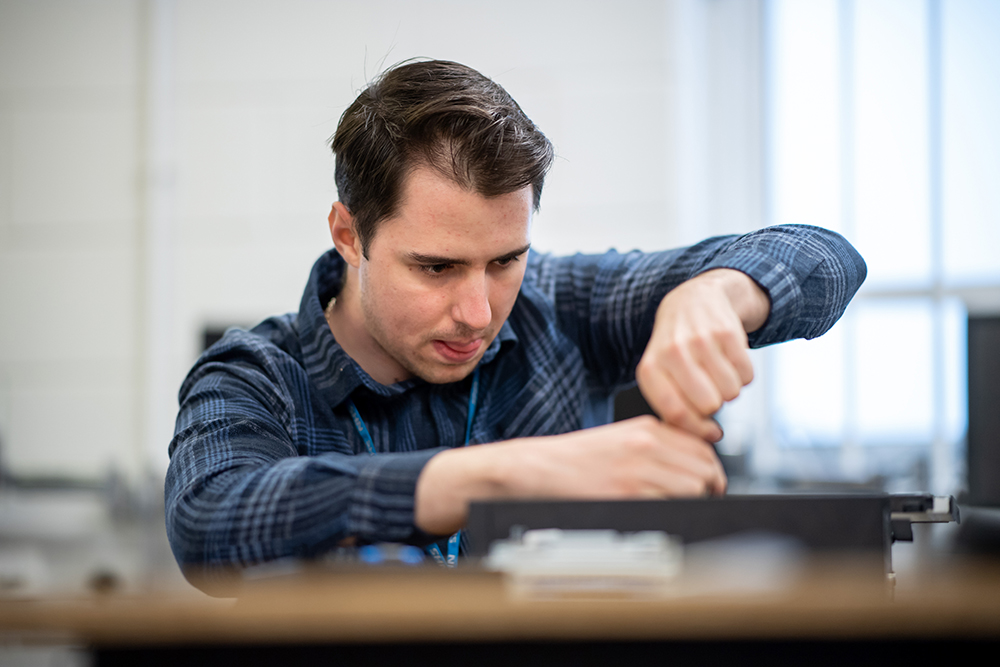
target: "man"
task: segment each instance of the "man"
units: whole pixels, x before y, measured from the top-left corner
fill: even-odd
[[[848,243],[832,232],[808,227],[778,227],[738,237],[717,238],[677,251],[560,258],[529,253],[531,222],[553,154],[551,145],[503,89],[474,70],[452,62],[408,63],[386,72],[345,111],[332,142],[339,196],[328,217],[334,249],[317,260],[297,314],[271,318],[249,332],[233,330],[200,358],[184,383],[166,485],[166,521],[172,547],[181,567],[243,566],[283,557],[313,557],[344,544],[398,541],[426,546],[462,528],[470,500],[491,497],[648,498],[722,494],[726,478],[711,444],[723,436],[711,416],[753,378],[747,347],[821,335],[837,320],[866,275],[864,262]],[[658,415],[588,428],[607,421],[610,396],[635,381]]]

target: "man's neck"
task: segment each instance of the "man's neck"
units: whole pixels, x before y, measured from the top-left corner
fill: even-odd
[[[325,310],[325,319],[336,341],[355,362],[377,382],[388,385],[407,379],[411,375],[391,358],[379,344],[369,333],[365,325],[365,319],[357,288],[358,278],[356,269],[348,266],[344,276],[344,283],[338,296],[331,300]]]

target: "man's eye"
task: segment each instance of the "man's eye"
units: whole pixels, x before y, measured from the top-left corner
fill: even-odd
[[[509,257],[496,260],[497,264],[502,267],[506,267],[520,260],[518,256],[513,257]]]
[[[439,275],[443,273],[453,265],[447,264],[435,264],[433,265],[425,265],[422,267],[423,271],[429,274],[434,275]]]

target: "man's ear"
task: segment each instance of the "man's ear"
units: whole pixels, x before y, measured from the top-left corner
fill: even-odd
[[[333,203],[328,219],[332,240],[338,252],[347,263],[355,268],[359,267],[363,256],[360,238],[355,232],[353,216],[341,202],[337,201]]]

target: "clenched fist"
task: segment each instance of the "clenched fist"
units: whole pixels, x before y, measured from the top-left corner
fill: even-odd
[[[724,403],[737,397],[743,387],[753,379],[753,369],[748,353],[747,333],[761,327],[769,315],[770,303],[766,294],[746,275],[730,269],[719,269],[704,273],[682,284],[667,294],[659,306],[650,340],[637,368],[636,377],[641,392],[654,411],[666,422],[708,441],[717,442],[722,436],[721,429],[711,417]]]

